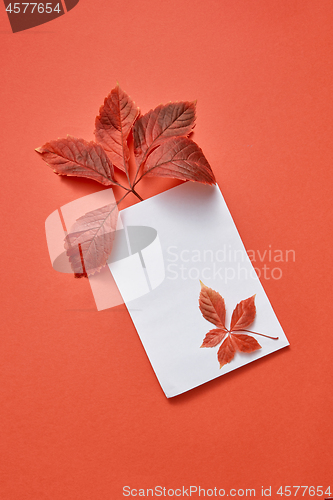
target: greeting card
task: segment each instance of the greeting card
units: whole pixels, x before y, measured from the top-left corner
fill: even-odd
[[[155,229],[159,242],[155,249],[132,251],[141,263],[142,275],[146,278],[139,297],[129,301],[132,291],[131,271],[119,273],[111,262],[109,266],[158,379],[167,397],[175,396],[289,345],[273,309],[247,254],[219,187],[201,185],[188,182],[119,212],[123,226],[129,228],[143,225]],[[208,323],[199,308],[200,280],[208,287],[215,290],[224,298],[226,309],[226,324],[230,324],[232,310],[244,299],[255,296],[256,315],[251,324],[251,331],[259,332],[263,335],[248,334],[260,343],[260,348],[250,353],[238,351],[230,362],[220,367],[217,357],[218,346],[205,349],[201,348],[204,338],[213,325]],[[164,279],[156,288],[154,280],[160,281],[164,273]],[[164,256],[161,262],[160,247]]]

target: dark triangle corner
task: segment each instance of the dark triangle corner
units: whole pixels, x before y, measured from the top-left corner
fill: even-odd
[[[67,11],[69,11],[75,7],[79,2],[79,0],[65,0],[65,3]]]

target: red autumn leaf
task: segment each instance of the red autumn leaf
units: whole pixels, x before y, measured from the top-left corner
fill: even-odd
[[[133,127],[134,145],[135,154],[139,165],[144,159],[154,148],[162,143],[166,139],[177,136],[186,136],[190,133],[194,126],[196,109],[194,102],[178,102],[165,105],[160,105],[138,119]]]
[[[224,341],[220,347],[217,354],[218,360],[220,364],[220,368],[221,368],[226,364],[230,363],[234,357],[236,351],[235,346],[232,341],[232,339],[230,335],[224,340]]]
[[[219,293],[201,283],[201,290],[199,298],[199,308],[204,318],[219,327],[209,331],[205,337],[201,347],[215,347],[224,339],[218,351],[218,360],[220,364],[220,368],[226,364],[230,363],[234,357],[237,351],[246,353],[250,353],[262,348],[256,339],[251,336],[238,333],[241,331],[247,331],[254,334],[259,335],[275,340],[278,339],[256,332],[251,332],[245,329],[248,326],[253,322],[256,314],[255,299],[255,295],[247,299],[239,302],[233,312],[229,331],[225,326],[225,318],[226,312],[224,299]]]
[[[216,182],[213,172],[208,162],[199,146],[191,140],[185,137],[175,137],[164,142],[149,155],[143,167],[143,175],[167,177],[175,178],[186,181],[187,180],[195,181],[207,184],[215,184]]]
[[[250,353],[261,348],[260,344],[258,343],[256,339],[251,336],[244,334],[239,334],[233,333],[235,334],[231,334],[232,340],[238,351],[246,353]]]
[[[152,176],[170,177],[182,180],[189,180],[209,184],[215,184],[215,178],[210,166],[201,149],[188,138],[195,124],[196,103],[184,101],[159,106],[139,118],[139,109],[128,95],[117,85],[106,98],[95,121],[95,131],[96,143],[70,137],[48,142],[36,150],[45,162],[59,175],[85,177],[96,181],[106,186],[115,185],[126,191],[119,203],[131,192],[142,201],[140,194],[136,190],[136,186],[145,175]],[[112,246],[101,228],[98,231],[99,211],[79,218],[66,240],[67,250],[76,276],[86,276],[86,270],[90,273],[104,265]],[[129,175],[130,155],[128,141],[131,133],[133,133],[137,170],[132,180]],[[127,178],[127,185],[115,179],[114,166],[124,171]],[[92,220],[97,223],[97,227],[89,227]],[[91,256],[95,247],[96,257]],[[97,241],[93,234],[97,230]],[[138,178],[141,168],[143,174]]]
[[[253,296],[247,299],[240,302],[235,308],[232,315],[230,327],[231,331],[239,330],[243,330],[247,327],[254,321],[256,313],[255,300],[255,294]]]
[[[219,293],[210,288],[206,286],[200,281],[201,286],[201,290],[199,298],[199,307],[202,314],[205,319],[221,329],[226,332],[225,321],[226,312],[224,300]]]
[[[111,252],[116,230],[118,214],[117,204],[115,203],[96,209],[85,214],[76,221],[65,238],[65,248],[73,270],[76,275],[87,273],[89,275],[93,274],[105,265]]]
[[[261,349],[261,345],[252,337],[248,335],[242,334],[235,334],[229,333],[229,335],[219,348],[218,353],[218,360],[220,364],[220,368],[231,361],[234,357],[236,351],[247,353],[250,353],[255,351]]]
[[[208,332],[205,337],[203,343],[200,347],[214,347],[220,343],[223,340],[227,333],[226,330],[223,330],[219,328],[217,329],[213,329]]]
[[[93,142],[88,142],[82,139],[78,139],[69,136],[66,138],[48,142],[43,146],[36,149],[46,163],[59,175],[75,176],[88,178],[96,181],[104,185],[112,185],[117,183],[114,179],[114,171],[112,163],[101,146]]]
[[[104,103],[101,107],[95,122],[95,136],[97,141],[104,147],[113,163],[116,167],[128,173],[128,169],[129,151],[127,143],[127,139],[134,123],[139,114],[139,109],[128,95],[117,85],[105,99]]]

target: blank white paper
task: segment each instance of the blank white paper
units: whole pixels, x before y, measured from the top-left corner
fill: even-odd
[[[123,210],[120,214],[124,227],[144,226],[154,228],[157,232],[159,244],[142,250],[140,260],[137,252],[133,257],[137,267],[142,266],[143,272],[141,276],[142,295],[132,301],[134,283],[125,273],[117,272],[115,265],[113,275],[157,377],[167,397],[173,397],[289,345],[288,341],[249,259],[235,225],[218,186],[210,186],[189,182]],[[215,326],[203,318],[198,306],[200,287],[199,280],[220,293],[225,300],[227,312],[226,326],[229,326],[232,312],[237,303],[255,294],[255,300],[257,312],[256,319],[249,329],[280,339],[273,340],[253,335],[263,348],[251,354],[237,353],[232,361],[220,369],[217,357],[218,346],[213,348],[200,348],[206,333]]]

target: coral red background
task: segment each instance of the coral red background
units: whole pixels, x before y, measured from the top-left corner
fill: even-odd
[[[117,500],[122,498],[122,487],[145,488],[160,485],[170,488],[194,485],[225,488],[258,488],[272,486],[274,491],[281,485],[332,485],[332,335],[330,294],[332,289],[332,235],[328,225],[332,215],[332,42],[333,3],[329,0],[204,0],[145,0],[124,2],[81,0],[73,10],[50,23],[13,35],[4,8],[0,8],[1,92],[1,284],[1,473],[0,498],[6,500]],[[198,100],[198,119],[194,137],[208,157],[247,249],[295,249],[297,261],[280,264],[284,275],[280,280],[267,279],[262,282],[292,346],[169,401],[163,395],[125,306],[97,313],[88,282],[54,272],[50,265],[43,226],[47,216],[61,205],[102,188],[93,182],[75,179],[60,179],[37,156],[33,148],[67,133],[92,140],[94,118],[105,96],[118,81],[144,111],[171,100]],[[175,184],[153,181],[140,192],[145,198]]]

